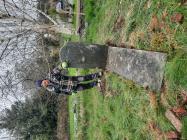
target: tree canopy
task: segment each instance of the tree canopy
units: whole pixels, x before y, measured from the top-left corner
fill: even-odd
[[[54,138],[55,136],[57,124],[57,97],[53,95],[53,96],[49,94],[45,94],[42,96],[36,96],[30,99],[27,99],[23,102],[18,102],[18,101],[13,104],[10,109],[5,109],[3,113],[0,118],[0,129],[5,129],[9,131],[10,133],[16,137],[20,137],[26,140],[32,138],[38,137],[42,135],[46,137],[48,137],[48,139]]]

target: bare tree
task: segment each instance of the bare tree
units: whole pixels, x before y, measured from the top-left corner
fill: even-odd
[[[0,7],[0,11],[1,19],[5,20],[14,21],[15,24],[20,27],[21,25],[21,29],[24,30],[31,30],[35,32],[39,32],[39,33],[48,31],[51,32],[59,33],[72,34],[72,31],[68,31],[71,29],[65,27],[65,26],[60,25],[53,19],[48,15],[42,11],[38,9],[37,8],[37,2],[33,2],[33,0],[23,0],[20,2],[15,2],[15,0],[1,0],[0,3],[0,5],[4,5]],[[52,23],[50,24],[46,24],[39,22],[40,15],[41,15],[47,19]],[[17,3],[19,4],[16,4]]]
[[[23,84],[30,81],[32,84],[36,78],[41,77],[45,75],[47,70],[47,66],[46,62],[41,62],[44,64],[39,68],[38,61],[46,57],[43,51],[45,46],[42,40],[45,33],[49,34],[54,33],[73,33],[66,30],[66,28],[60,25],[48,15],[39,9],[37,7],[38,2],[34,0],[0,0],[0,70],[1,68],[0,75],[0,90],[1,94],[0,95],[1,98],[9,98],[7,97],[12,96],[19,100],[18,93],[23,93],[27,90],[22,90]],[[45,18],[49,22],[42,22],[41,17]],[[33,88],[31,85],[30,88],[23,88],[29,90]]]

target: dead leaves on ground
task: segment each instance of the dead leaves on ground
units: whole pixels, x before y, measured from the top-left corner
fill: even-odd
[[[164,44],[166,39],[167,39],[165,34],[163,33],[152,33],[151,35],[150,44],[152,48],[157,48],[155,49],[162,48],[163,47],[163,43]]]
[[[106,45],[111,47],[115,47],[126,48],[134,49],[135,47],[126,43],[115,44],[113,40],[107,39],[105,42]]]
[[[171,107],[168,102],[167,99],[167,91],[168,89],[167,84],[164,79],[162,86],[161,91],[160,101],[161,105],[167,108],[170,108]]]
[[[179,107],[174,107],[172,110],[178,118],[180,118],[187,115],[187,109],[186,111],[185,107],[181,107],[183,106]]]
[[[154,14],[154,16],[153,14],[149,25],[150,32],[151,31],[160,31],[164,29],[167,31],[168,31],[169,25],[167,25],[165,21],[166,21],[167,18],[170,18],[170,21],[173,23],[177,23],[182,24],[184,20],[184,15],[180,13],[175,13],[170,17],[168,17],[167,9],[165,10],[164,10],[162,14],[162,18],[161,19],[163,20],[159,20],[158,16]]]
[[[165,23],[167,22],[165,22],[167,18],[168,15],[167,10],[165,10],[162,15],[162,20],[159,19],[157,15],[154,14],[154,16],[153,14],[149,25],[149,31],[154,32],[162,32],[160,31],[164,30],[168,33],[172,32],[171,31],[171,30],[168,24]]]
[[[164,132],[158,127],[156,123],[152,121],[152,122],[149,123],[148,126],[150,132],[154,135],[156,140],[165,140],[163,139],[173,140],[176,139],[174,140],[179,140],[180,138],[180,134],[176,131],[170,131]]]
[[[164,134],[166,136],[164,137],[170,140],[177,140],[178,139],[179,140],[180,138],[180,134],[178,132],[174,131],[169,131]]]
[[[176,23],[182,24],[184,20],[184,15],[180,13],[173,13],[173,15],[169,16],[167,9],[167,7],[163,12],[160,20],[156,14],[153,14],[149,24],[149,30],[155,32],[163,30],[166,30],[167,33],[169,30],[169,26],[166,22],[167,18],[169,21],[169,18],[171,22]]]
[[[156,98],[156,93],[152,91],[150,91],[149,94],[149,99],[151,108],[156,109],[158,107],[157,96]]]
[[[152,16],[149,26],[150,31],[159,31],[160,29],[160,22],[157,16],[156,15],[152,15]]]
[[[176,29],[172,29],[171,25],[168,23],[166,22],[169,21],[173,23],[182,24],[184,20],[184,16],[180,13],[174,13],[173,15],[169,16],[168,14],[167,7],[163,12],[161,18],[160,18],[155,14],[153,14],[148,27],[150,39],[150,42],[151,50],[160,50],[164,51],[165,48],[166,52],[168,49],[174,50],[174,49],[179,47],[175,39],[175,37]],[[169,47],[163,48],[163,47],[166,42],[168,42],[167,46]]]
[[[125,22],[125,20],[123,16],[119,16],[115,22],[114,24],[113,31],[114,31],[118,30],[122,28]]]
[[[180,13],[174,13],[171,17],[171,22],[175,23],[179,23],[182,24],[184,20],[184,15],[183,15]]]
[[[149,123],[148,126],[150,132],[154,135],[156,140],[162,140],[163,138],[163,134],[161,130],[157,125],[156,123],[152,121],[152,122]]]

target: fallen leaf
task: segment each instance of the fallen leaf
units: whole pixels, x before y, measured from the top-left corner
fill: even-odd
[[[167,9],[165,9],[162,14],[162,19],[164,22],[167,16],[168,16]]]
[[[176,13],[171,16],[171,21],[174,23],[178,23],[182,24],[184,20],[184,16],[180,13]]]
[[[114,47],[118,47],[117,46],[113,41],[114,40],[107,39],[105,42],[106,45]]]
[[[155,93],[151,91],[150,93],[149,91],[149,95],[150,105],[152,108],[156,108],[158,105],[156,94],[157,93]]]
[[[176,107],[171,110],[175,113],[176,116],[181,117],[187,115],[187,112],[185,108],[183,107]]]
[[[179,138],[179,134],[175,131],[171,131],[167,132],[164,134],[167,139],[178,139]]]
[[[158,138],[155,140],[162,140],[164,135],[163,134],[163,133],[159,127],[157,126],[155,122],[150,122],[148,125],[149,129],[153,135],[154,135]]]
[[[125,21],[124,17],[120,16],[119,16],[115,22],[113,29],[114,30],[121,29],[123,26]]]
[[[151,31],[156,31],[160,30],[160,23],[158,17],[155,15],[153,15],[150,22],[149,27]]]

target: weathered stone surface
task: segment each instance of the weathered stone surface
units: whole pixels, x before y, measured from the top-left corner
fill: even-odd
[[[153,52],[138,50],[123,48],[113,47],[109,47],[101,45],[91,45],[83,43],[77,43],[69,42],[66,46],[61,49],[60,53],[60,57],[61,61],[68,61],[70,65],[69,66],[69,67],[78,68],[99,68],[106,69],[110,71],[118,74],[128,79],[133,81],[138,84],[156,91],[159,91],[161,87],[164,73],[164,69],[166,58],[166,54],[163,53]]]
[[[150,52],[146,51],[138,50],[123,48],[109,47],[108,53],[107,68],[108,70],[116,73],[126,78],[135,82],[136,83],[145,87],[148,87],[153,90],[159,91],[161,87],[164,73],[165,62],[166,60],[166,54],[162,53],[154,52]]]
[[[70,65],[69,66],[69,67],[78,68],[100,68],[105,69],[107,60],[108,48],[108,47],[101,45],[96,45],[92,44],[92,45],[84,43],[80,43],[76,42],[77,43],[69,42],[65,47],[61,48],[60,53],[60,57],[61,61],[68,61]]]

